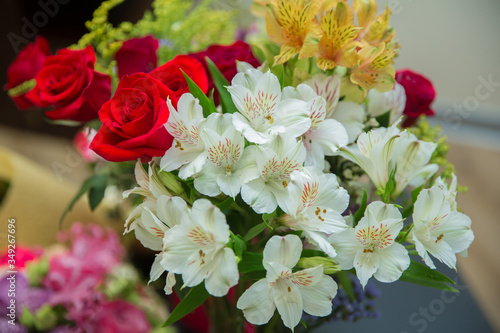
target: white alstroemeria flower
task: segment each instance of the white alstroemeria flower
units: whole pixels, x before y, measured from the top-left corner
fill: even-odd
[[[433,186],[437,186],[442,189],[445,195],[446,199],[449,204],[452,211],[457,211],[457,204],[456,200],[457,192],[457,179],[456,175],[452,172],[452,179],[451,184],[447,185],[440,176],[435,181]]]
[[[355,141],[358,136],[364,129],[364,122],[365,112],[362,106],[353,102],[339,101],[341,79],[337,76],[330,76],[320,73],[303,82],[312,87],[315,92],[326,100],[326,119],[334,119],[342,124],[348,135],[348,142],[351,143]]]
[[[307,154],[306,156],[305,165],[309,166],[313,166],[323,169],[325,161],[325,156],[332,156],[337,152],[338,148],[347,145],[348,141],[348,136],[344,127],[337,121],[333,119],[325,119],[326,115],[326,100],[322,97],[318,96],[311,87],[305,84],[300,84],[295,88],[286,86],[283,90],[283,98],[293,98],[305,101],[308,115],[311,120],[311,127],[303,136],[302,141],[305,145]]]
[[[233,114],[233,123],[237,131],[241,132],[249,142],[260,144],[266,143],[272,138],[272,134],[282,133],[286,133],[291,136],[296,137],[301,135],[309,129],[311,122],[306,112],[306,102],[295,99],[282,99],[281,87],[277,77],[269,71],[264,73],[254,69],[250,69],[244,72],[239,73],[233,78],[231,86],[227,88],[230,93],[234,103],[239,112]]]
[[[174,138],[171,148],[167,150],[160,163],[161,170],[168,171],[177,170],[180,166],[179,175],[180,178],[185,179],[200,171],[206,161],[206,154],[203,144],[199,139],[199,128],[204,120],[203,115],[203,110],[198,101],[189,92],[180,96],[176,111],[168,98],[167,102],[170,113],[169,119],[165,125],[167,130]]]
[[[436,148],[437,144],[430,142],[426,142],[419,140],[412,134],[406,131],[402,132],[397,128],[398,121],[389,128],[377,128],[360,135],[356,144],[346,147],[340,148],[340,155],[350,160],[360,166],[368,175],[377,188],[384,189],[392,171],[397,167],[395,175],[396,187],[392,197],[396,197],[409,184],[413,186],[419,186],[423,183],[436,172],[439,167],[435,164],[427,164],[433,152]]]
[[[334,174],[323,174],[320,169],[309,167],[299,171],[295,171],[290,175],[291,180],[288,187],[290,195],[288,199],[279,205],[289,215],[285,215],[280,219],[285,225],[295,230],[304,230],[303,235],[315,244],[330,257],[335,257],[336,252],[332,246],[327,240],[327,235],[342,231],[348,227],[341,213],[347,209],[349,202],[349,196],[346,190],[340,187]]]
[[[158,251],[162,250],[163,239],[165,231],[175,225],[180,223],[183,214],[187,213],[187,206],[183,199],[176,197],[170,197],[165,195],[161,195],[156,202],[146,201],[134,209],[134,213],[135,219],[131,220],[127,219],[125,233],[135,230],[136,238],[146,247]]]
[[[436,268],[428,253],[432,254],[436,258],[451,268],[456,269],[456,258],[455,254],[465,251],[470,245],[474,239],[474,235],[471,229],[471,219],[466,215],[456,211],[452,211],[446,197],[446,192],[438,186],[434,186],[430,189],[422,190],[418,196],[414,206],[413,220],[414,226],[409,235],[407,240],[414,242],[418,253],[429,267]]]
[[[299,261],[302,250],[302,243],[297,235],[286,235],[285,237],[273,236],[267,243],[264,249],[264,257],[263,264],[267,271],[266,279],[261,279],[244,292],[237,302],[237,308],[242,310],[246,320],[255,325],[261,325],[267,323],[272,317],[277,308],[285,326],[293,330],[300,321],[303,311],[311,315],[321,317],[329,315],[332,310],[332,299],[336,294],[338,286],[331,276],[324,275],[322,265],[292,273],[292,269]]]
[[[404,270],[409,267],[410,261],[408,253],[404,246],[394,241],[403,226],[403,220],[399,211],[394,205],[386,205],[379,201],[370,203],[367,208],[363,217],[355,228],[350,228],[340,233],[333,234],[329,239],[337,252],[336,260],[344,270],[354,268],[356,269],[356,273],[363,287],[367,284],[368,279],[373,276],[378,280],[382,282],[393,282],[399,279]]]
[[[368,112],[372,117],[376,117],[381,116],[390,111],[389,124],[394,123],[402,115],[405,108],[406,102],[406,96],[405,92],[404,87],[397,82],[395,82],[393,89],[389,91],[382,93],[372,89],[368,92]]]
[[[137,194],[142,196],[146,198],[146,200],[156,200],[160,195],[164,195],[171,196],[171,195],[165,187],[160,181],[156,172],[155,168],[157,168],[156,164],[152,162],[149,163],[149,172],[147,173],[140,161],[136,161],[135,170],[134,170],[136,181],[139,187],[134,187],[133,189],[124,191],[123,194],[123,198],[126,198],[130,196],[130,194]]]
[[[244,184],[241,189],[241,193],[242,199],[258,213],[272,213],[277,208],[278,202],[285,202],[288,197],[288,192],[286,188],[290,179],[290,174],[294,171],[302,167],[306,154],[305,149],[301,142],[297,142],[294,137],[277,135],[269,144],[259,146],[256,152],[256,163],[260,175],[259,177]]]
[[[264,61],[261,65],[256,68],[251,65],[250,63],[243,61],[236,60],[236,68],[238,73],[243,72],[244,72],[251,69],[255,69],[263,73],[267,72],[269,69],[269,67],[266,61]]]
[[[212,114],[208,118],[200,134],[200,136],[205,144],[208,160],[199,173],[195,175],[194,186],[200,193],[211,196],[218,196],[221,192],[234,198],[240,191],[242,184],[259,177],[259,172],[255,163],[255,154],[256,146],[250,146],[245,149],[245,141],[243,135],[233,127],[231,114]]]
[[[181,274],[184,282],[183,286],[194,287],[205,280],[205,288],[211,295],[219,297],[227,294],[229,288],[237,284],[239,276],[234,252],[226,246],[230,239],[229,227],[224,214],[208,200],[204,199],[195,200],[189,213],[182,218],[180,223],[165,231],[163,241],[163,250],[159,262],[162,267],[172,273]]]

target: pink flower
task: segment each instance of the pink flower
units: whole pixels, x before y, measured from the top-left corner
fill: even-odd
[[[137,307],[122,300],[116,300],[109,303],[104,303],[100,308],[94,321],[94,326],[95,330],[89,332],[126,333],[146,333],[150,332],[151,328],[144,313]]]
[[[116,265],[120,263],[124,250],[120,243],[117,235],[113,232],[107,231],[96,225],[90,225],[84,226],[79,223],[73,225],[69,231],[58,235],[61,241],[71,239],[72,243],[71,250],[65,254],[53,257],[50,262],[50,267],[48,273],[42,282],[42,285],[54,292],[50,300],[50,304],[60,304],[71,305],[77,309],[83,308],[88,300],[95,297],[95,288],[102,280],[105,274],[111,271]]]
[[[25,267],[27,263],[40,257],[43,253],[43,249],[34,247],[35,248],[31,248],[17,245],[15,252],[15,260],[17,269],[21,269]],[[5,249],[4,253],[0,257],[0,267],[8,264],[8,260],[13,260],[10,256],[13,254],[9,254],[8,249]]]
[[[98,161],[104,161],[104,159],[98,155],[92,150],[88,147],[97,133],[95,129],[89,127],[85,127],[80,132],[79,130],[73,139],[73,144],[75,148],[87,163],[94,163]]]

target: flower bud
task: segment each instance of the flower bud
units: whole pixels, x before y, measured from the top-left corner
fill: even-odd
[[[336,261],[330,258],[317,256],[315,257],[309,257],[300,259],[297,265],[302,268],[306,269],[315,267],[323,264],[323,274],[333,274],[341,271],[340,266]]]
[[[177,179],[169,172],[162,171],[158,171],[158,177],[162,184],[174,195],[179,195],[185,192],[184,191],[184,190]]]

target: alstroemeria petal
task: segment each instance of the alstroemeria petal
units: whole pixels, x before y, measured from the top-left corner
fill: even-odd
[[[313,286],[299,286],[299,290],[301,291],[303,301],[304,311],[310,315],[322,317],[330,314],[332,310],[332,299],[336,296],[338,286],[331,276],[322,275],[321,280]]]
[[[243,293],[238,300],[236,305],[238,309],[241,309],[247,321],[253,324],[258,325],[266,324],[272,317],[276,308],[269,285],[265,279],[261,279],[255,283]]]
[[[391,246],[380,250],[378,252],[380,255],[380,264],[377,271],[374,273],[374,277],[378,280],[382,282],[393,282],[399,279],[401,275],[408,267],[410,263],[410,259],[408,255],[408,251],[404,247],[404,246],[398,243],[396,243]]]
[[[206,279],[205,284],[207,291],[212,295],[217,297],[227,295],[229,288],[237,284],[239,276],[235,256],[233,251],[228,248],[222,249],[223,253],[218,255],[218,259],[216,263],[214,263],[215,268],[211,275]]]
[[[283,237],[279,236],[274,236],[267,242],[263,253],[265,261],[271,262],[275,262],[285,266],[285,267],[292,268],[296,265],[300,258],[302,250],[302,243],[299,238],[295,235],[290,234]]]
[[[377,270],[379,266],[380,262],[380,258],[378,253],[363,253],[363,251],[359,251],[354,258],[354,266],[356,270],[356,274],[362,286],[366,286],[368,279],[373,276],[373,275]]]
[[[273,300],[276,306],[285,326],[293,330],[294,327],[299,323],[302,316],[303,308],[302,296],[297,286],[286,279],[278,279],[272,289]]]

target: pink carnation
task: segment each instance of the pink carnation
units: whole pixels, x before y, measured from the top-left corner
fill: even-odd
[[[83,226],[77,222],[69,231],[59,235],[61,241],[72,239],[72,245],[70,251],[62,255],[56,256],[51,259],[49,272],[42,282],[45,287],[53,291],[54,293],[50,301],[51,304],[60,304],[71,305],[77,309],[83,308],[88,299],[95,298],[95,288],[102,280],[105,274],[111,271],[120,261],[125,249],[120,245],[118,237],[115,233],[107,231],[96,225]]]

